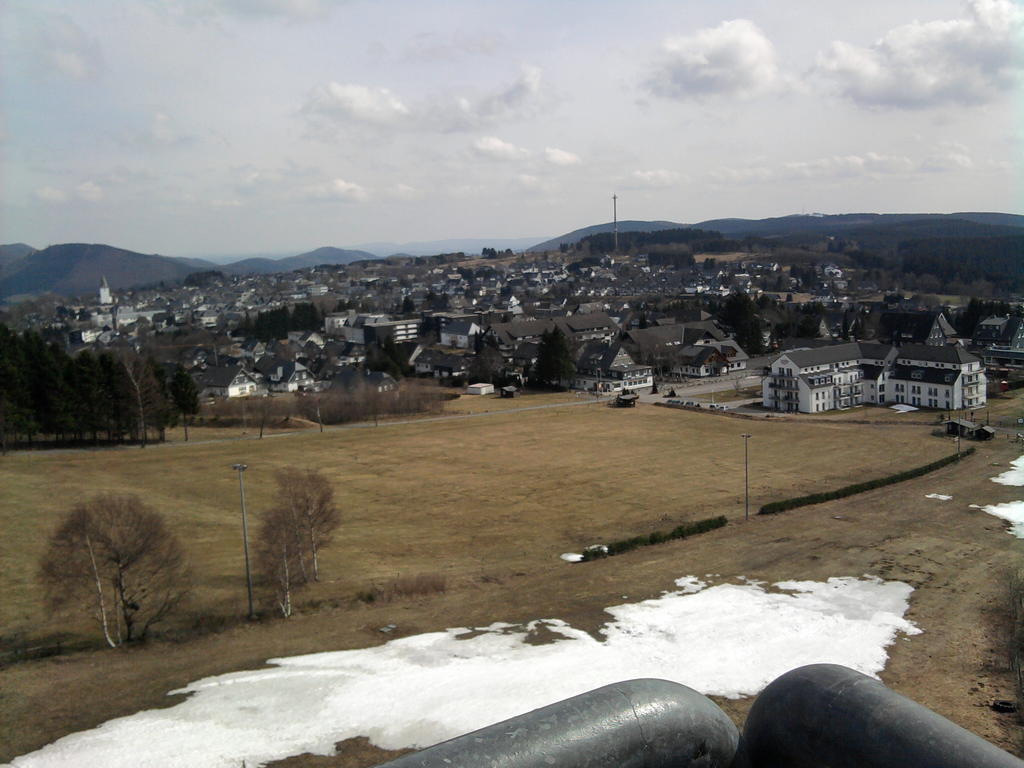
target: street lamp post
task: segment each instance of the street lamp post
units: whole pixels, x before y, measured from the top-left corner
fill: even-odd
[[[748,450],[749,439],[752,435],[748,433],[744,433],[741,435],[744,439],[744,465],[745,475],[744,479],[745,491],[745,520],[749,520],[749,463],[748,459],[749,455]]]
[[[247,585],[248,605],[248,619],[255,619],[255,614],[253,602],[253,585],[250,566],[248,543],[247,520],[243,476],[244,471],[247,469],[247,464],[232,464],[232,468],[238,471],[243,535],[243,544]]]

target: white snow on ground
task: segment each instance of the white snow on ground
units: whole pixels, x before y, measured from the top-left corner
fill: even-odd
[[[892,410],[902,413],[907,412],[917,411],[919,409],[911,405],[903,404],[897,404],[890,406]]]
[[[423,747],[597,687],[638,676],[675,680],[707,693],[736,698],[756,693],[777,676],[797,666],[817,662],[840,663],[874,676],[884,668],[888,647],[899,632],[915,634],[920,631],[904,617],[912,587],[870,577],[777,583],[773,592],[758,584],[725,584],[707,588],[693,576],[677,581],[680,590],[642,602],[611,607],[603,642],[556,619],[539,620],[522,627],[499,623],[475,630],[455,629],[395,639],[379,647],[272,659],[272,668],[232,673],[200,680],[175,693],[192,694],[184,702],[165,709],[144,711],[65,738],[12,762],[19,768],[46,766],[101,766],[105,768],[175,766],[236,768],[244,761],[250,766],[304,752],[332,754],[335,742],[362,734],[382,748]],[[539,646],[524,641],[541,627],[559,638]]]
[[[925,494],[925,498],[934,499],[944,501],[948,501],[952,499],[952,495],[947,495],[935,493]]]
[[[1011,522],[1011,526],[1007,532],[1019,538],[1024,538],[1024,500],[984,506],[968,505],[973,508],[979,508],[990,514]],[[1024,455],[1010,462],[1012,468],[990,479],[1002,485],[1019,486],[1024,485]]]
[[[1020,486],[1024,486],[1024,456],[1023,456],[1011,462],[1012,469],[1006,471],[992,478],[992,481],[1003,485]]]
[[[581,562],[583,559],[583,555],[579,553],[564,553],[560,555],[561,559],[567,562],[574,563]]]
[[[1005,503],[980,507],[986,512],[992,515],[999,517],[1012,523],[1012,524],[1007,532],[1019,538],[1024,538],[1024,501],[1014,501]]]

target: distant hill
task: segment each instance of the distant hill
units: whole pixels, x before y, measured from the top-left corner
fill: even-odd
[[[237,274],[251,273],[266,274],[292,271],[322,265],[345,265],[356,261],[377,258],[374,254],[366,251],[345,249],[327,246],[304,253],[279,259],[275,259],[256,257],[225,264],[220,267],[224,271]]]
[[[28,255],[37,249],[23,243],[15,243],[13,244],[6,244],[0,245],[0,273],[3,272],[5,265],[9,264]]]
[[[1024,216],[998,213],[908,214],[889,214],[857,213],[832,215],[814,214],[788,216],[756,220],[732,218],[708,220],[692,225],[701,229],[718,231],[727,237],[783,237],[801,234],[841,235],[856,231],[862,234],[886,231],[897,234],[902,227],[907,233],[896,236],[911,237],[953,237],[1004,236],[1017,233],[1024,227]]]
[[[559,237],[554,238],[524,249],[533,252],[539,252],[551,250],[558,250],[563,243],[571,245],[577,242],[584,237],[598,233],[613,232],[615,226],[614,222],[609,222],[575,230]],[[619,221],[618,226],[618,232],[654,232],[663,230],[684,228],[691,225],[665,221]],[[703,229],[716,229],[702,224],[697,226]]]
[[[138,253],[102,244],[61,244],[34,251],[9,263],[0,280],[0,297],[49,292],[70,296],[95,292],[102,277],[106,277],[111,287],[117,289],[162,281],[177,282],[196,269],[194,265],[173,258]]]
[[[455,253],[462,252],[468,255],[480,254],[483,248],[494,248],[500,251],[508,249],[515,251],[528,250],[530,245],[536,242],[536,236],[526,238],[456,238],[440,240],[398,243],[394,242],[376,242],[360,244],[354,247],[370,252],[377,256],[431,256],[446,253]]]

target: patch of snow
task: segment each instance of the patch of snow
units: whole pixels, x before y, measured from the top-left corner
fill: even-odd
[[[694,576],[685,576],[675,581],[675,585],[680,588],[679,594],[693,594],[699,592],[707,587],[707,583]]]
[[[1007,532],[1019,538],[1024,538],[1024,501],[1013,501],[1005,503],[985,506],[981,507],[985,512],[1010,522],[1011,526]]]
[[[560,555],[561,559],[567,562],[574,563],[581,562],[583,559],[583,555],[579,553],[564,553]]]
[[[941,500],[942,501],[948,501],[952,499],[952,495],[947,495],[935,493],[925,494],[925,498]]]
[[[897,404],[890,406],[891,409],[901,413],[909,412],[918,410],[918,408],[907,404]]]
[[[967,506],[972,509],[984,509],[984,505],[972,504],[971,504]]]
[[[992,478],[992,481],[1000,484],[1014,486],[1024,486],[1024,456],[1010,462],[1013,468],[1002,473]]]
[[[804,664],[823,662],[842,664],[873,676],[882,671],[897,633],[917,634],[920,630],[903,617],[912,588],[904,583],[873,578],[830,578],[827,582],[795,581],[777,583],[774,592],[755,584],[724,584],[706,588],[694,577],[679,579],[680,590],[654,599],[607,608],[612,620],[602,629],[603,641],[556,619],[537,620],[524,626],[496,624],[474,630],[458,628],[395,639],[379,647],[271,659],[272,668],[231,673],[199,680],[174,693],[192,694],[178,705],[112,720],[90,731],[73,734],[12,762],[18,768],[94,765],[110,768],[183,765],[211,768],[235,768],[243,762],[255,765],[305,752],[329,755],[338,741],[364,735],[381,748],[423,747],[606,684],[635,677],[655,677],[678,681],[705,693],[733,698],[755,694],[778,675]],[[558,639],[538,646],[525,641],[541,628]]]

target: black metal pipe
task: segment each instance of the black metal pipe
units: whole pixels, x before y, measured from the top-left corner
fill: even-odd
[[[776,679],[757,696],[744,725],[744,744],[753,768],[1024,768],[1024,762],[917,703],[893,691],[875,679],[839,665],[815,664],[793,670]]]
[[[739,735],[734,723],[712,701],[696,691],[674,682],[656,679],[637,679],[605,686],[399,758],[379,768],[573,768],[729,768],[737,750]]]

